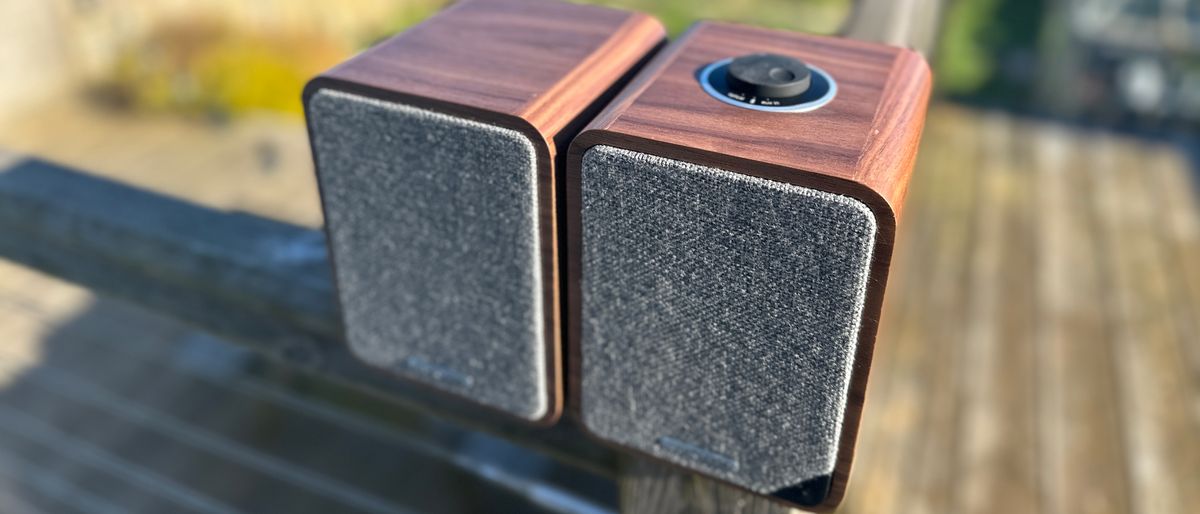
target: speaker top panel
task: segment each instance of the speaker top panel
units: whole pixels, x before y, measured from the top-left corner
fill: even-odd
[[[860,198],[885,218],[898,216],[912,167],[930,90],[930,73],[924,59],[914,51],[891,46],[832,37],[814,36],[725,23],[701,22],[658,56],[611,106],[587,127],[574,145],[582,151],[595,144],[613,144],[656,155],[671,155],[685,160],[710,162],[723,169],[730,169],[784,182],[816,182],[820,188]],[[812,110],[775,112],[735,105],[714,97],[700,78],[716,64],[763,54],[799,60],[811,67]],[[836,93],[824,99],[816,88],[836,86]],[[767,70],[797,75],[785,66],[773,66]],[[833,84],[821,86],[827,76]]]
[[[408,103],[489,121],[551,140],[583,113],[665,39],[665,32],[658,20],[641,13],[547,0],[467,0],[453,5],[433,17],[331,69],[311,83],[305,94],[306,98],[320,88],[374,90],[369,95],[408,96]]]

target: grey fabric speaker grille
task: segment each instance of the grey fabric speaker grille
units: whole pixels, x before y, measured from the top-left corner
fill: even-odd
[[[323,89],[311,97],[308,112],[348,341],[355,353],[368,362],[531,420],[545,416],[548,408],[535,149],[528,138],[515,131],[421,109]]]
[[[581,410],[586,427],[598,435],[764,494],[833,472],[876,233],[875,217],[866,205],[848,197],[610,147],[596,145],[584,154],[582,166],[582,365]]]

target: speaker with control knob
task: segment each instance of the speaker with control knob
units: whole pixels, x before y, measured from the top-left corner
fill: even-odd
[[[567,143],[664,41],[664,29],[655,19],[633,12],[543,0],[478,0],[461,2],[313,79],[305,89],[304,102],[348,345],[364,361],[402,377],[532,422],[550,423],[560,414],[562,402],[556,183]]]
[[[749,490],[810,508],[832,508],[841,500],[847,481],[895,234],[922,127],[930,88],[930,74],[924,59],[914,51],[871,43],[717,23],[701,23],[663,51],[571,144],[567,174],[568,338],[572,401],[584,427],[597,438]]]

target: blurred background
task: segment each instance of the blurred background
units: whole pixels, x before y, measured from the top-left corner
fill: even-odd
[[[1200,2],[1193,0],[948,0],[910,4],[937,6],[924,48],[935,72],[935,91],[892,270],[855,468],[843,512],[1195,512],[1200,504],[1200,188]],[[499,436],[485,435],[272,361],[159,313],[93,292],[17,263],[0,259],[0,512],[607,512],[626,500],[611,475],[532,454]],[[321,217],[299,98],[306,79],[443,8],[442,0],[0,0],[0,169],[7,153],[23,154],[214,208],[253,214],[315,229]],[[719,19],[826,34],[873,13],[849,0],[615,0],[600,3],[654,13],[676,36],[697,18]]]

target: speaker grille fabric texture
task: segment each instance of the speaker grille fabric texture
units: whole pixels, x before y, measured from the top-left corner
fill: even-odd
[[[537,197],[537,157],[530,139],[515,131],[404,105],[323,89],[310,98],[308,113],[348,342],[364,361],[534,421],[548,413],[548,397]]]
[[[765,494],[834,472],[876,231],[875,217],[865,204],[844,196],[606,146],[594,146],[585,153],[582,162],[581,374],[580,407],[585,426],[597,435]]]

